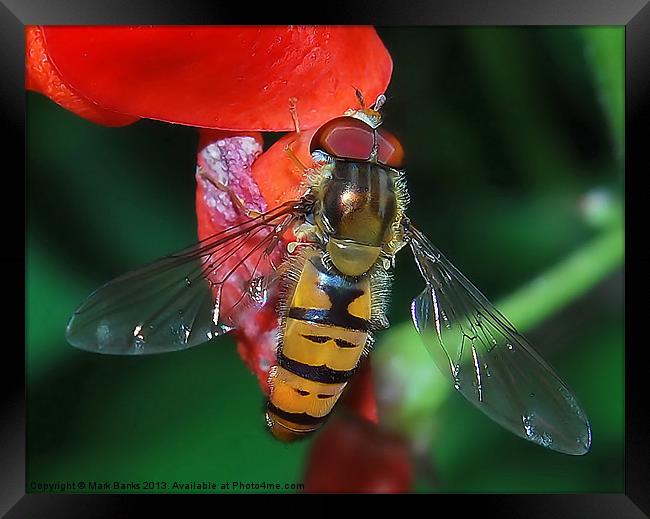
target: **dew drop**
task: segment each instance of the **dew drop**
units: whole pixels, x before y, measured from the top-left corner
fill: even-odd
[[[180,328],[181,333],[182,331],[183,336],[182,338],[186,344],[189,338],[190,332],[191,331],[189,327],[184,324],[182,324]]]
[[[98,349],[103,350],[104,346],[109,344],[110,340],[110,327],[106,324],[100,324],[97,328],[96,334],[97,340]]]
[[[251,280],[248,291],[250,297],[254,304],[258,306],[263,306],[267,302],[268,298],[268,292],[265,281],[264,277],[258,277],[252,280]]]
[[[222,335],[227,333],[233,330],[235,328],[234,327],[226,325],[227,324],[218,323],[217,325],[213,327],[214,332],[218,335]]]
[[[544,447],[549,447],[553,444],[553,439],[550,434],[544,431],[540,434],[536,427],[535,420],[535,414],[531,413],[530,415],[522,417],[522,421],[527,438],[531,441],[540,445]]]
[[[138,324],[133,331],[133,335],[134,339],[133,344],[135,350],[142,350],[146,343],[144,336],[141,332],[142,330],[142,325]]]
[[[143,349],[146,343],[146,342],[143,335],[142,334],[138,334],[134,336],[134,338],[133,345],[135,349],[139,351]]]

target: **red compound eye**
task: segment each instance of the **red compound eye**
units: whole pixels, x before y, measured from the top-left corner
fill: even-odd
[[[383,129],[377,129],[378,147],[378,160],[379,162],[394,168],[400,168],[403,164],[404,152],[401,144],[397,138],[391,133]]]
[[[374,136],[374,130],[363,121],[350,117],[345,116],[333,119],[322,126],[314,135],[311,141],[310,148],[310,152],[320,150],[334,157],[339,158],[358,160],[368,160],[372,152]]]

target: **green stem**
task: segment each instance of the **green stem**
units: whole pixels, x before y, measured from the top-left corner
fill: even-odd
[[[500,303],[499,307],[504,314],[512,317],[513,323],[521,330],[530,329],[578,297],[601,280],[622,262],[623,256],[623,227],[617,227],[599,236],[568,257],[556,266],[513,293]]]
[[[580,31],[584,39],[586,56],[593,70],[599,100],[609,121],[612,138],[615,146],[618,160],[622,160],[624,151],[624,67],[625,32],[624,27],[582,27]]]

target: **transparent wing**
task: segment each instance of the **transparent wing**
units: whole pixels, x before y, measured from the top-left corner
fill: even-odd
[[[150,354],[185,349],[205,342],[216,336],[226,333],[236,326],[237,317],[249,304],[264,306],[269,285],[273,281],[276,263],[282,257],[281,236],[300,214],[296,202],[292,202],[216,234],[190,247],[112,280],[91,294],[76,310],[68,323],[66,337],[70,344],[81,349],[108,354]]]
[[[415,326],[440,370],[449,377],[457,390],[467,399],[491,418],[515,434],[545,447],[569,454],[579,455],[588,452],[591,442],[591,430],[586,416],[569,388],[514,327],[461,272],[457,270],[421,232],[409,224],[406,231],[417,265],[427,284],[425,289],[412,303],[412,316]]]

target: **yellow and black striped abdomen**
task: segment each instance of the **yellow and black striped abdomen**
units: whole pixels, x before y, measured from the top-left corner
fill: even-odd
[[[283,321],[282,337],[278,349],[278,365],[272,370],[270,379],[271,393],[267,409],[267,421],[274,436],[285,441],[296,439],[317,429],[326,419],[356,368],[370,334],[371,302],[371,286],[369,276],[351,278],[340,275],[333,269],[328,269],[322,262],[323,251],[314,250],[307,254],[293,292],[288,294],[289,298]]]

